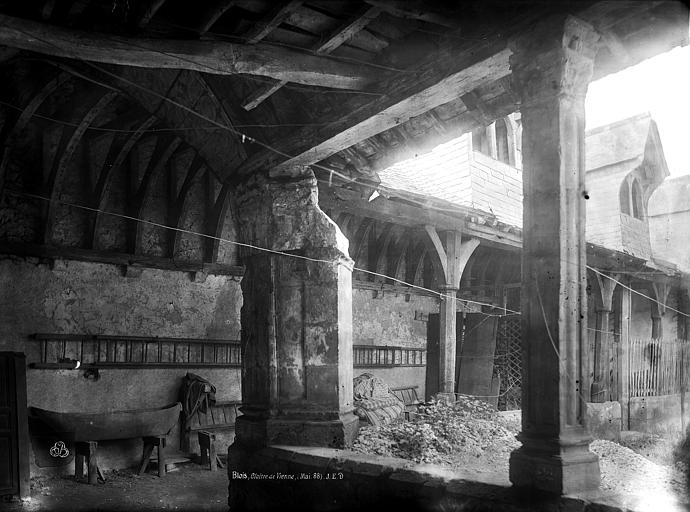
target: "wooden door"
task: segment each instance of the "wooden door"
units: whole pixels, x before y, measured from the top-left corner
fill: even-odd
[[[29,497],[29,483],[28,432],[26,393],[25,358],[23,354],[11,352],[0,352],[0,495],[17,495],[24,497]]]

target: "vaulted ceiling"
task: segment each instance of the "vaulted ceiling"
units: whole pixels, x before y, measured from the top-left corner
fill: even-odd
[[[369,0],[212,0],[194,3],[182,0],[29,0],[22,2],[0,1],[0,108],[3,148],[0,183],[19,183],[23,191],[101,209],[108,206],[134,219],[148,214],[152,221],[217,235],[229,229],[227,197],[233,183],[252,173],[280,169],[293,164],[311,165],[323,184],[352,188],[376,185],[376,171],[520,108],[510,85],[510,37],[528,32],[532,23],[551,14],[570,12],[593,24],[603,37],[594,67],[597,78],[688,41],[687,11],[679,2],[512,1],[487,0],[474,2]],[[16,225],[16,216],[26,216],[22,225],[35,243],[55,243],[133,253],[148,243],[161,258],[193,253],[195,260],[233,262],[235,257],[222,258],[222,248],[184,234],[164,235],[154,224],[131,230],[104,229],[105,223],[128,224],[125,217],[107,220],[87,209],[69,221],[79,223],[78,235],[61,233],[61,205],[24,200],[21,206],[0,215],[0,223]],[[158,201],[167,205],[163,209],[150,206]]]

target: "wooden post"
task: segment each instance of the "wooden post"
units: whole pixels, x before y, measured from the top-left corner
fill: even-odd
[[[609,331],[610,317],[612,306],[613,293],[616,285],[615,281],[597,273],[596,276],[598,283],[600,292],[601,306],[596,308],[595,342],[594,353],[594,378],[591,389],[591,396],[590,400],[593,402],[603,402],[608,400],[610,396],[608,372],[610,368],[610,347],[611,336]]]
[[[631,291],[626,288],[622,288],[620,296],[620,309],[621,313],[620,322],[620,340],[618,344],[619,378],[619,388],[618,399],[621,405],[621,426],[622,430],[629,430],[630,426],[629,415],[630,387],[631,374],[630,353],[631,355],[630,346],[631,344],[629,332],[631,300]]]
[[[471,239],[465,242],[461,242],[461,233],[454,231],[445,232],[446,245],[444,246],[435,228],[427,225],[425,228],[439,258],[445,281],[445,285],[440,287],[442,298],[439,311],[440,332],[439,377],[439,389],[441,393],[449,395],[455,393],[456,347],[456,331],[457,292],[459,288],[460,279],[470,257],[479,244],[479,239]]]
[[[554,16],[537,23],[529,36],[511,41],[511,64],[513,87],[520,96],[523,127],[523,179],[522,328],[523,372],[522,383],[522,431],[518,437],[523,446],[511,453],[509,477],[515,486],[540,489],[560,494],[596,489],[600,481],[599,458],[588,450],[590,438],[584,427],[583,360],[587,344],[585,201],[584,101],[599,37],[591,25],[571,16]]]

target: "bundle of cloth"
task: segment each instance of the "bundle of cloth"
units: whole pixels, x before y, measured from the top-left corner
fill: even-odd
[[[376,426],[389,423],[402,418],[405,407],[402,401],[391,392],[390,389],[383,380],[368,373],[365,373],[353,379],[354,391],[354,413],[362,420]]]

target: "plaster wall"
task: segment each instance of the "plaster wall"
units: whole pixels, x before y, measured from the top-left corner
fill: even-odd
[[[386,291],[382,294],[368,289],[356,289],[356,283],[353,292],[353,345],[400,346],[414,348],[426,348],[427,338],[427,325],[429,313],[438,313],[438,301],[433,297],[423,295],[395,293]],[[370,373],[382,379],[391,387],[418,386],[418,396],[424,397],[426,367],[368,368],[354,367],[354,377],[364,373]]]
[[[120,268],[114,265],[57,260],[52,268],[36,259],[5,258],[0,261],[0,308],[3,320],[0,324],[0,350],[25,351],[29,363],[38,361],[38,343],[28,339],[34,333],[94,334],[239,339],[239,315],[242,299],[239,283],[230,277],[209,275],[204,282],[194,282],[188,273],[146,269],[136,278],[123,277]],[[28,405],[59,411],[95,412],[160,406],[176,401],[181,378],[189,371],[202,375],[217,387],[217,400],[241,400],[240,369],[179,368],[170,369],[103,369],[98,380],[86,379],[80,370],[27,369]],[[99,450],[99,465],[104,469],[137,464],[141,448],[141,440],[105,443]],[[179,433],[175,431],[168,446],[177,447]]]
[[[651,240],[652,252],[653,256],[677,264],[681,270],[686,272],[690,271],[690,253],[687,249],[687,233],[690,232],[690,210],[683,210],[655,216],[649,215],[649,225]]]

